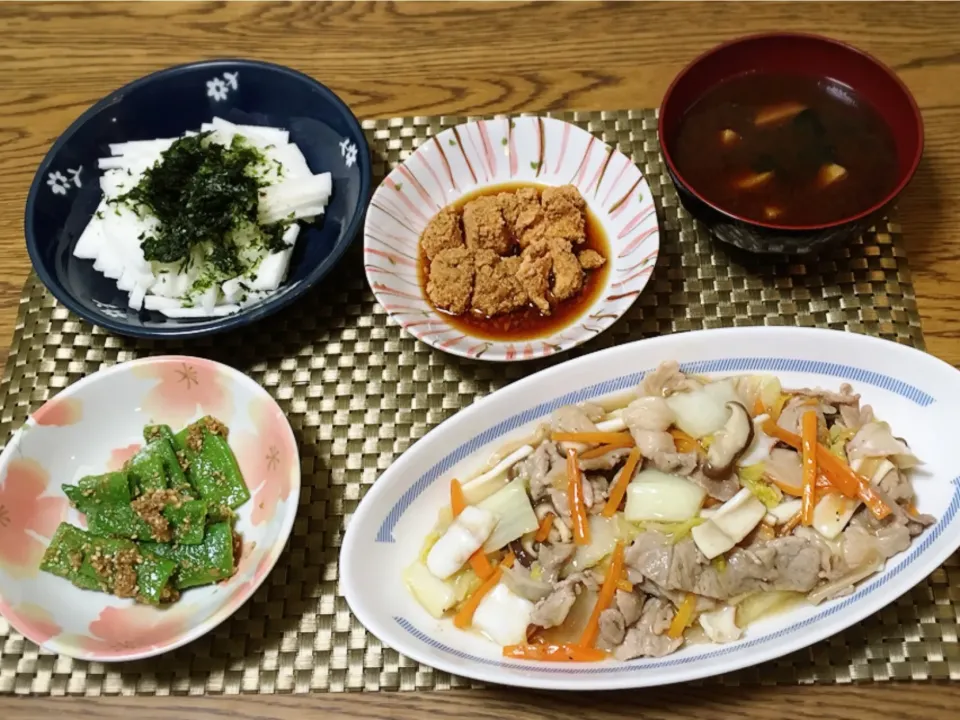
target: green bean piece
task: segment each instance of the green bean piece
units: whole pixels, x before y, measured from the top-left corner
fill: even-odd
[[[87,541],[87,534],[81,529],[64,522],[60,524],[44,554],[40,564],[40,569],[66,579],[81,588],[94,590],[99,589],[99,583],[96,579],[80,573],[83,560],[83,548]]]
[[[91,507],[86,514],[89,532],[97,536],[132,540],[169,542],[169,535],[163,533],[155,534],[154,528],[135,511],[129,503],[125,505],[106,505]]]
[[[236,519],[236,514],[231,508],[224,504],[216,505],[208,504],[208,509],[206,519],[207,525],[224,522],[234,523]]]
[[[144,427],[143,434],[144,441],[149,443],[159,439],[166,439],[170,441],[172,445],[176,446],[175,435],[169,425],[163,424],[149,425]]]
[[[98,537],[63,522],[58,529],[43,558],[41,569],[64,578],[84,589],[99,590],[123,597],[135,597],[137,601],[152,604],[160,603],[177,565],[175,561],[142,553],[134,543],[123,539]]]
[[[203,429],[201,451],[191,460],[188,472],[190,482],[203,499],[207,500],[211,506],[222,505],[235,509],[250,499],[250,494],[235,457],[225,438]]]
[[[203,543],[196,545],[171,545],[155,543],[143,543],[142,547],[145,552],[176,561],[179,566],[174,578],[174,584],[178,589],[182,589],[219,582],[232,576],[234,572],[233,533],[230,523],[218,523],[207,527]]]
[[[185,474],[178,451],[179,447],[177,439],[171,428],[167,425],[146,426],[143,433],[146,441],[151,445],[158,443],[158,451],[162,458],[169,482],[169,486],[186,494],[190,494],[192,489]]]
[[[63,484],[62,488],[74,507],[85,514],[92,507],[103,505],[128,504],[131,500],[130,482],[128,476],[125,472],[113,472],[100,475],[82,477],[76,485]]]
[[[150,443],[140,450],[126,465],[126,469],[130,476],[134,494],[138,496],[150,491],[166,489],[168,485],[166,468],[162,457],[154,443]]]
[[[141,553],[141,562],[137,567],[137,573],[139,592],[137,599],[141,602],[145,601],[150,604],[157,605],[165,600],[165,592],[177,568],[176,561],[157,557],[148,553]]]
[[[195,545],[203,543],[208,507],[206,501],[201,500],[185,501],[178,507],[174,505],[169,505],[163,510],[163,514],[169,522],[173,529],[173,542],[182,544]]]

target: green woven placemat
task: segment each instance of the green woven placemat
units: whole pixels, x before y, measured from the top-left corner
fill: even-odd
[[[469,401],[565,357],[525,364],[487,364],[443,355],[405,335],[376,304],[364,278],[358,247],[321,286],[280,314],[249,329],[201,341],[158,343],[112,337],[72,316],[32,276],[24,286],[12,348],[1,385],[0,436],[5,437],[34,409],[69,383],[112,364],[151,354],[188,353],[219,360],[244,370],[264,386],[286,410],[301,446],[303,487],[298,515],[288,546],[275,569],[253,598],[217,630],[185,647],[157,658],[119,665],[80,662],[41,651],[0,620],[0,692],[62,695],[256,693],[468,687],[472,683],[420,665],[385,647],[354,619],[338,590],[338,554],[345,519],[380,473],[417,439]],[[566,357],[657,334],[712,327],[765,324],[833,327],[880,336],[922,348],[920,325],[898,224],[891,221],[847,247],[802,264],[745,256],[716,245],[679,206],[659,155],[653,110],[556,114],[585,128],[634,158],[644,171],[656,198],[662,230],[660,259],[648,287],[628,314],[603,334]],[[845,633],[775,661],[705,683],[800,683],[960,677],[960,647],[957,636],[960,595],[960,562],[956,557],[910,593]],[[424,117],[366,121],[377,179],[434,132],[464,119]]]

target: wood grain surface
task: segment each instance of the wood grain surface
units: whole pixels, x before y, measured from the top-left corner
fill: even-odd
[[[109,91],[146,73],[172,64],[216,57],[252,57],[286,64],[322,80],[347,101],[359,117],[509,112],[554,109],[607,109],[657,106],[672,77],[697,54],[726,39],[751,32],[785,30],[824,32],[867,50],[893,67],[915,94],[926,123],[926,152],[916,178],[901,198],[900,211],[929,351],[955,365],[960,364],[960,8],[952,3],[740,3],[514,3],[49,3],[0,3],[0,335],[4,348],[13,330],[21,285],[30,269],[21,231],[24,200],[35,169],[52,142],[83,110]],[[0,699],[1,718],[48,718],[62,713],[77,718],[298,718],[313,715],[348,718],[583,718],[796,718],[837,719],[957,717],[960,688],[950,685],[888,685],[709,689],[687,686],[629,693],[568,695],[499,690],[473,692],[216,698]]]

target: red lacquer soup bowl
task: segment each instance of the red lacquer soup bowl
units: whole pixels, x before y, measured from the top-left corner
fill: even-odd
[[[848,240],[866,230],[882,217],[913,176],[922,155],[923,141],[922,118],[913,97],[899,78],[888,68],[871,56],[846,44],[816,35],[777,33],[744,37],[719,46],[698,57],[680,73],[667,90],[660,109],[659,133],[664,159],[683,206],[721,240],[749,251],[784,254],[797,254],[814,252],[828,245]],[[706,95],[723,83],[745,75],[762,74],[810,77],[830,86],[849,89],[860,103],[867,103],[886,127],[892,140],[891,163],[895,165],[888,191],[869,199],[862,208],[829,222],[809,223],[772,218],[762,220],[745,216],[711,199],[702,187],[690,181],[677,166],[677,141],[685,116]]]

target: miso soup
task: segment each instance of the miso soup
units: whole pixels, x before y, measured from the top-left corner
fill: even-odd
[[[847,86],[820,78],[780,74],[750,74],[736,77],[713,88],[694,104],[682,119],[674,145],[674,160],[681,175],[694,190],[719,208],[751,220],[788,226],[829,224],[863,212],[879,202],[893,189],[898,176],[895,139],[877,111]]]

